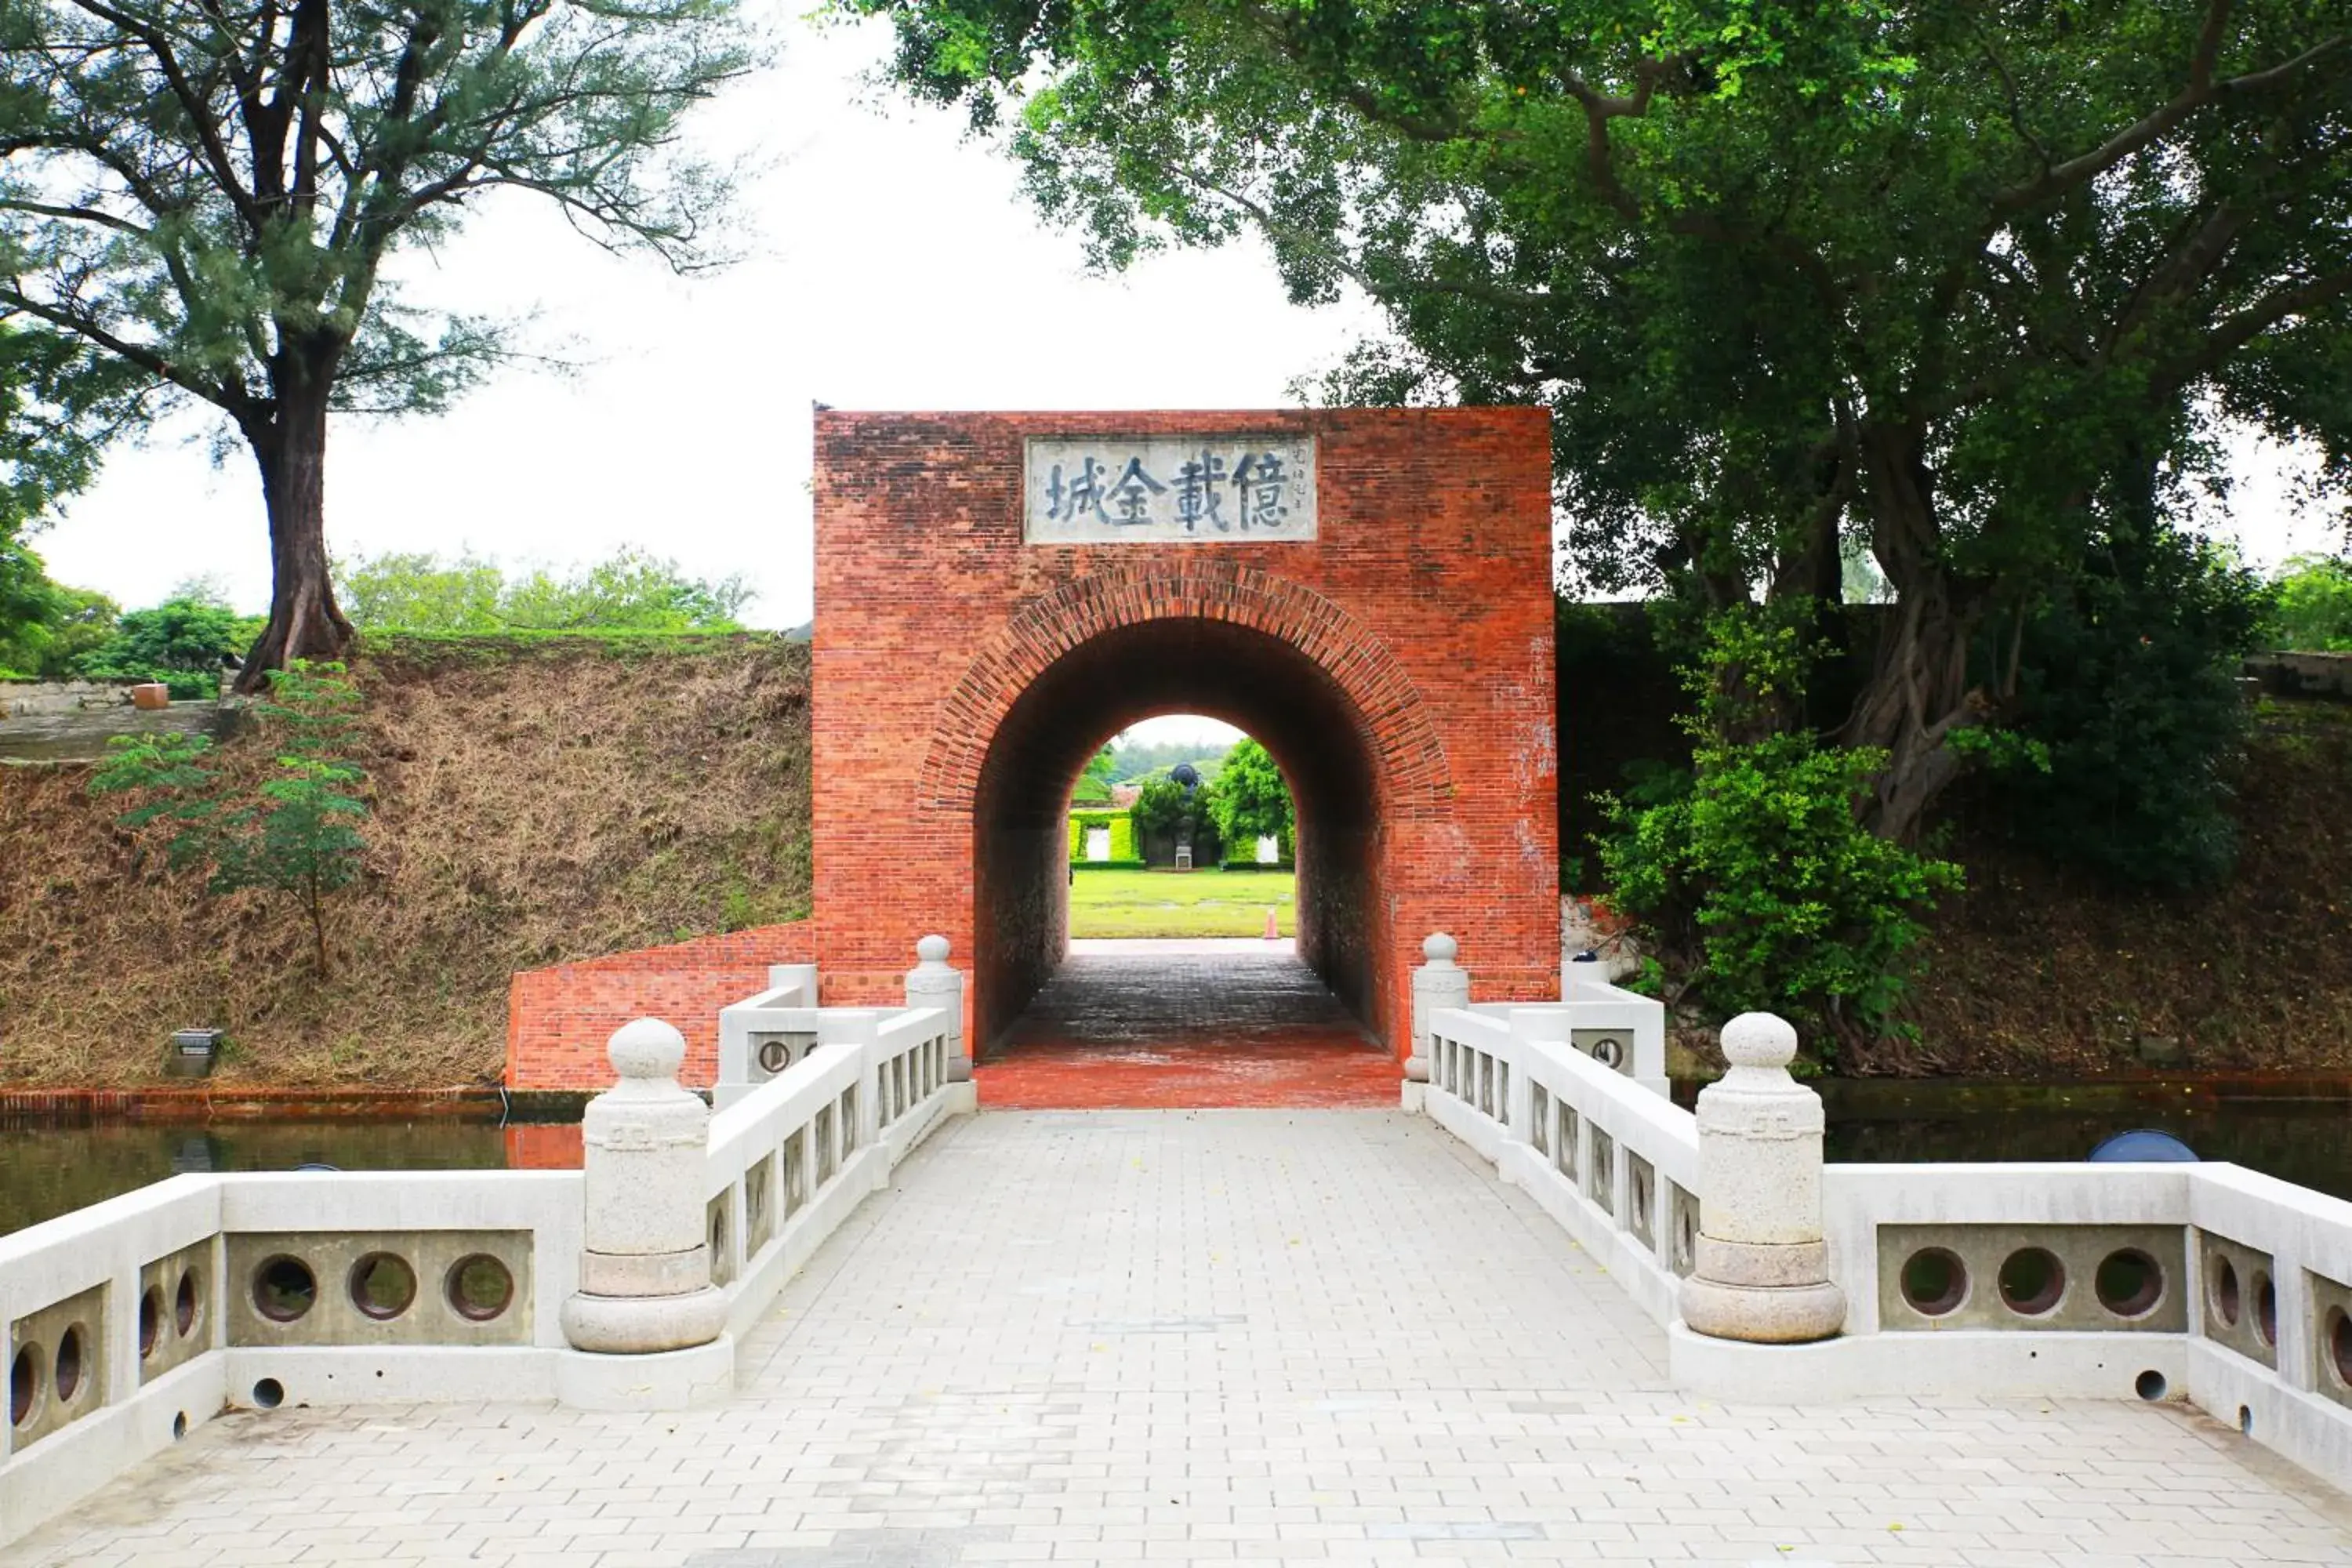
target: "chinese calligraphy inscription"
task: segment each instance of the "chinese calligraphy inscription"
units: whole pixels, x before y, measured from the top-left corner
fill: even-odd
[[[1314,437],[1217,437],[1133,438],[1030,438],[1026,444],[1024,539],[1038,543],[1229,542],[1314,539],[1317,534],[1316,446]]]

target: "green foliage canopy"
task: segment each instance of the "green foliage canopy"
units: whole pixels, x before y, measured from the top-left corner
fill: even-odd
[[[1239,849],[1264,837],[1276,837],[1286,856],[1292,849],[1296,829],[1295,811],[1287,787],[1273,758],[1256,740],[1245,736],[1229,751],[1213,785],[1206,789],[1204,807],[1224,845]]]
[[[738,574],[714,581],[690,577],[674,562],[625,547],[607,560],[559,575],[542,567],[509,578],[496,563],[466,553],[450,562],[426,552],[394,552],[360,560],[337,569],[338,593],[354,622],[362,630],[489,634],[520,631],[724,631],[740,629],[736,617],[753,595]]]
[[[2304,651],[2352,652],[2352,561],[2339,557],[2299,556],[2286,562],[2276,582],[2275,645],[2281,648]]]
[[[113,635],[120,607],[102,595],[54,583],[47,575],[40,556],[19,542],[0,538],[0,675],[43,679],[64,679],[76,673],[76,664]]]
[[[2072,579],[2061,584],[2023,631],[2016,697],[2003,737],[2018,743],[1993,751],[1989,794],[2009,820],[2013,836],[2052,861],[2085,866],[2112,884],[2178,890],[2218,882],[2234,865],[2237,840],[2232,779],[2251,721],[2237,683],[2242,656],[2256,644],[2271,606],[2266,585],[2217,546],[2160,527],[2143,539],[2119,533]]]
[[[225,664],[251,641],[258,625],[215,599],[183,594],[156,606],[122,615],[107,637],[75,660],[74,672],[91,680],[122,683],[161,680],[171,686],[174,697],[216,696]]]
[[[276,569],[271,621],[247,666],[251,681],[289,658],[340,651],[351,630],[331,599],[323,535],[323,479],[329,410],[399,414],[438,410],[509,349],[499,322],[405,299],[385,269],[394,252],[447,238],[471,205],[496,191],[524,191],[553,203],[572,225],[607,247],[647,248],[681,268],[709,260],[708,219],[727,194],[724,174],[682,152],[681,115],[751,62],[734,0],[0,0],[0,319],[26,321],[131,375],[143,396],[209,404],[252,450],[261,473]]]
[[[0,548],[43,524],[55,503],[84,488],[93,478],[104,451],[113,440],[143,426],[150,410],[148,378],[126,363],[89,351],[70,335],[54,331],[0,303]]]
[[[1906,838],[1965,757],[1950,742],[2015,696],[2016,668],[1972,668],[1969,650],[1990,617],[2030,611],[2121,527],[2145,534],[2218,459],[2224,420],[2317,445],[2328,485],[2352,481],[2352,40],[2341,5],[2305,0],[2081,5],[1645,0],[1114,0],[1087,7],[1016,0],[838,0],[895,23],[900,81],[1010,137],[1044,218],[1112,268],[1159,248],[1263,235],[1297,300],[1328,300],[1350,283],[1384,306],[1396,341],[1367,347],[1323,390],[1349,401],[1544,403],[1553,408],[1558,491],[1578,574],[1594,587],[1667,585],[1704,610],[1769,597],[1835,604],[1846,537],[1862,539],[1902,611],[1840,739],[1879,754],[1864,813],[1881,834]]]

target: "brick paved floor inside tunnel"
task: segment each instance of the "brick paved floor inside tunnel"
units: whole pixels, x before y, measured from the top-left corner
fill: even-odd
[[[975,1072],[983,1106],[1024,1109],[1283,1107],[1385,1107],[1396,1104],[1401,1067],[1292,951],[1289,942],[1080,942],[1003,1043],[983,1056]]]
[[[2352,1563],[2352,1502],[2219,1422],[2134,1400],[1883,1399],[1841,1406],[1724,1406],[1672,1387],[1663,1331],[1536,1205],[1424,1119],[1391,1111],[992,1112],[950,1122],[825,1242],[741,1343],[736,1397],[705,1411],[636,1415],[472,1402],[232,1414],[0,1554],[9,1568],[970,1568],[985,1563],[1465,1564],[1539,1561],[1602,1568],[2262,1568]]]

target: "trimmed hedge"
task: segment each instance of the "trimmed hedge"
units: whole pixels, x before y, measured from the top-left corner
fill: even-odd
[[[1078,871],[1107,870],[1141,870],[1150,868],[1147,862],[1139,858],[1097,861],[1074,860],[1071,864],[1071,869]]]
[[[1068,819],[1068,860],[1075,865],[1141,867],[1143,859],[1136,840],[1134,825],[1130,814],[1124,810],[1073,809]],[[1108,828],[1110,836],[1108,861],[1097,861],[1085,858],[1086,835],[1089,829]]]
[[[1223,861],[1221,868],[1225,871],[1272,872],[1289,873],[1295,871],[1295,862],[1286,858],[1272,863],[1260,862],[1254,858],[1233,858]]]

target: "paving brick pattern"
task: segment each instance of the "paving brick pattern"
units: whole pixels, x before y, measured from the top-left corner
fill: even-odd
[[[719,1412],[623,1417],[510,1405],[281,1412],[225,1419],[7,1555],[25,1568],[212,1568],[230,1564],[563,1564],[570,1568],[797,1568],[1076,1562],[1694,1564],[1917,1564],[1924,1568],[2209,1568],[2352,1563],[2347,1501],[2210,1421],[2137,1403],[1885,1402],[1846,1408],[1726,1408],[1679,1397],[1661,1379],[1662,1337],[1548,1220],[1426,1123],[1391,1112],[1129,1112],[987,1114],[948,1128],[820,1253],[744,1348],[745,1392]]]
[[[1376,1044],[1287,943],[1243,941],[1222,942],[1097,942],[1075,952],[1037,994],[1006,1042],[982,1060],[975,1074],[984,1107],[1025,1109],[1308,1107],[1388,1107],[1396,1104],[1402,1070],[1395,1057]]]

